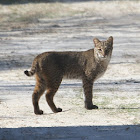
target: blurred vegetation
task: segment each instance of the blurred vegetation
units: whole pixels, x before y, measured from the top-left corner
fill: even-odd
[[[4,28],[5,29],[13,27],[19,28],[26,25],[33,24],[40,22],[41,17],[42,18],[56,18],[79,15],[83,16],[88,15],[93,15],[106,17],[110,16],[111,17],[113,16],[118,17],[121,15],[130,15],[134,13],[139,15],[140,7],[139,9],[140,2],[137,1],[139,0],[133,0],[135,1],[130,0],[132,2],[125,2],[129,0],[0,0],[0,29]],[[99,2],[92,2],[95,4],[87,3],[79,3],[83,1],[87,1],[85,2],[92,1],[101,1]],[[115,8],[116,9],[114,14],[113,15],[111,11]],[[100,7],[102,7],[102,10],[100,10]],[[104,2],[106,1],[111,1],[109,2]],[[73,3],[76,2],[78,3]]]
[[[91,0],[0,0],[0,4],[19,4],[32,3],[36,3],[47,2],[51,3],[52,2],[74,2],[87,1],[93,1]],[[101,1],[103,0],[99,0],[97,1]],[[94,0],[96,1],[98,0]]]
[[[18,4],[33,3],[42,3],[40,2],[46,3],[61,2],[66,2],[64,3],[73,2],[79,2],[94,1],[140,1],[138,0],[0,0],[0,4]]]
[[[79,13],[83,13],[85,11],[83,10],[75,9],[68,4],[64,3],[54,2],[56,3],[29,3],[21,4],[17,3],[13,4],[0,5],[0,29],[7,29],[8,26],[9,30],[12,28],[21,28],[28,25],[38,23],[40,18],[56,18],[61,17],[72,16]]]

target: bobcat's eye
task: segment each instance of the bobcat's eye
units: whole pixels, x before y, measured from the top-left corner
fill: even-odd
[[[102,49],[97,49],[100,51],[102,51]]]

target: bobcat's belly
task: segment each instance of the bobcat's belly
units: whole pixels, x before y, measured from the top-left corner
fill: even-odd
[[[64,74],[63,78],[66,79],[82,79],[82,77],[81,73],[76,73],[70,72],[72,73],[68,73]]]

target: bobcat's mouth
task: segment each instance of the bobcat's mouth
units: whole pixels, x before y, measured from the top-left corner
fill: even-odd
[[[102,59],[106,59],[107,58],[106,54],[105,56],[99,53],[98,54],[98,58]]]

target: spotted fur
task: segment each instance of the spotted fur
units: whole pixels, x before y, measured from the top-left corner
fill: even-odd
[[[63,110],[61,108],[57,108],[53,101],[53,98],[59,87],[63,78],[71,78],[82,79],[85,98],[85,107],[88,109],[97,109],[98,107],[92,103],[92,99],[93,95],[92,96],[93,85],[94,81],[101,77],[105,72],[109,63],[111,56],[113,48],[113,37],[109,37],[106,41],[101,41],[97,38],[93,39],[95,46],[94,48],[86,51],[76,52],[71,51],[63,52],[46,52],[39,55],[34,59],[30,72],[26,70],[24,73],[28,76],[31,76],[35,74],[36,78],[36,83],[34,91],[32,96],[32,100],[34,108],[34,113],[37,114],[43,114],[43,112],[39,107],[38,103],[41,96],[45,91],[46,89],[46,100],[53,112],[58,113],[56,112],[60,112]]]

